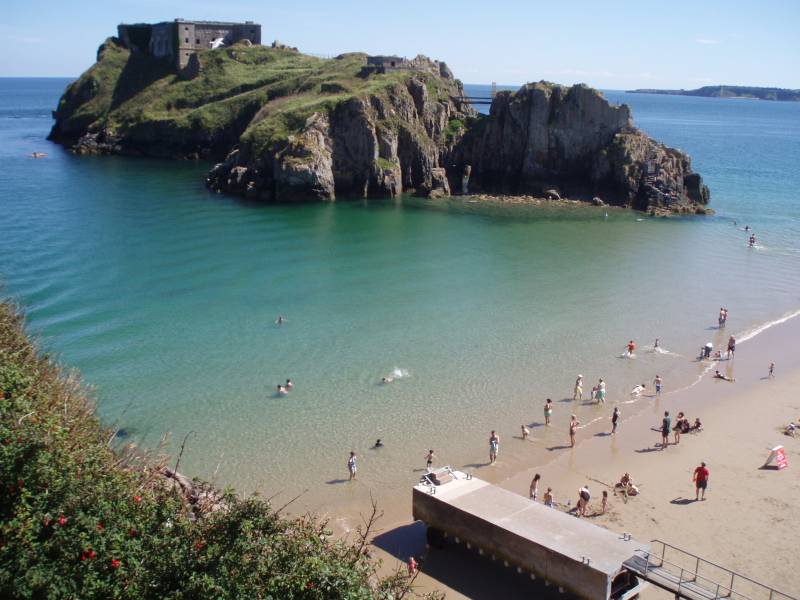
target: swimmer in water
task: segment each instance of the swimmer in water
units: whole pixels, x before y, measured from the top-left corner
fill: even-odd
[[[281,315],[280,314],[276,320],[275,319],[275,324],[280,325],[281,325],[287,320]]]
[[[626,355],[629,357],[633,356],[636,346],[635,342],[632,340],[630,340],[626,347]]]
[[[380,438],[378,438],[375,443],[373,447],[374,448],[380,448],[384,446]]]
[[[750,226],[748,225],[747,224],[744,228],[745,231],[750,231]]]
[[[631,397],[638,397],[642,394],[646,387],[647,386],[643,383],[636,386],[632,389],[630,393]]]
[[[278,384],[277,387],[277,392],[278,394],[283,396],[288,394],[288,391],[285,386]]]
[[[287,390],[291,390],[294,386],[294,385],[291,379],[287,379],[286,382],[285,387]]]
[[[755,247],[756,243],[756,238],[755,234],[752,234],[749,239],[749,247]]]
[[[659,348],[659,338],[656,338],[653,346],[654,350]]]
[[[394,381],[392,377],[383,377],[381,381],[382,384],[388,384]]]

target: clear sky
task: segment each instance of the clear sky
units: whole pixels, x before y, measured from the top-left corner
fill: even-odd
[[[391,2],[344,0],[74,0],[2,0],[0,27],[0,76],[76,76],[93,63],[97,46],[116,31],[118,22],[153,22],[177,18],[261,22],[263,44],[278,39],[309,53],[328,54],[355,51],[412,56],[421,53],[447,62],[459,78],[468,83],[516,84],[543,79],[568,84],[581,81],[606,90],[637,87],[690,88],[711,84],[771,86],[800,88],[800,0],[739,1],[672,0],[668,2],[597,0],[526,1],[406,0]]]

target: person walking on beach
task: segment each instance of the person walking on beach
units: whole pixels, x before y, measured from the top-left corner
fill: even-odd
[[[612,428],[611,435],[615,435],[616,433],[621,413],[618,407],[615,407],[611,418],[612,424]]]
[[[426,455],[426,469],[429,473],[432,469],[432,467],[433,461],[436,457],[433,449],[430,449]]]
[[[521,426],[522,441],[526,441],[530,433],[530,429],[523,424]]]
[[[583,376],[579,374],[575,382],[574,387],[573,400],[582,400],[582,382]]]
[[[671,419],[669,415],[669,411],[665,411],[662,421],[661,431],[662,435],[662,439],[661,450],[665,449],[668,445],[669,441],[669,435],[671,428]]]
[[[660,375],[656,375],[654,381],[656,396],[660,396],[662,387],[663,381]]]
[[[569,427],[570,443],[571,448],[575,446],[575,438],[577,429],[580,423],[577,419],[576,415],[572,414],[570,423]]]
[[[536,473],[533,478],[530,484],[529,491],[529,498],[536,502],[537,499],[539,482],[541,477],[540,474]]]
[[[696,502],[702,494],[703,502],[705,499],[705,493],[709,476],[709,471],[706,466],[706,463],[701,461],[701,464],[694,470],[693,479],[696,489]]]
[[[499,446],[500,438],[493,429],[489,439],[490,452],[489,450],[489,456],[490,466],[496,463]]]
[[[607,510],[608,506],[608,493],[605,489],[602,493],[602,497],[601,514],[605,514]]]
[[[774,371],[775,363],[773,362],[771,362],[769,366],[768,377],[769,378],[774,378]]]
[[[551,419],[553,412],[553,407],[551,399],[547,398],[544,407],[545,425],[549,426],[551,423]]]
[[[727,348],[727,358],[730,359],[735,355],[735,351],[736,341],[732,334],[729,338]]]
[[[347,462],[348,469],[349,473],[349,480],[353,480],[356,479],[357,469],[357,457],[355,452],[351,451],[350,456]]]

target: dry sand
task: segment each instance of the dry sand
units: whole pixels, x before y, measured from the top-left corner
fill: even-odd
[[[476,468],[475,474],[526,496],[533,473],[542,474],[540,493],[552,486],[558,502],[575,504],[578,488],[587,482],[592,492],[590,514],[599,511],[602,490],[609,490],[610,508],[607,514],[590,517],[595,523],[619,532],[629,532],[642,541],[660,539],[796,596],[800,587],[800,436],[791,439],[780,431],[787,422],[800,418],[800,343],[800,317],[766,330],[745,343],[738,344],[735,360],[721,362],[720,370],[737,378],[735,384],[711,378],[712,371],[691,388],[647,400],[651,405],[641,414],[623,420],[616,437],[603,434],[610,429],[610,420],[579,432],[577,447],[554,450],[552,460],[520,469],[514,454],[525,454],[522,439],[504,439],[499,467]],[[374,544],[388,571],[403,564],[397,561],[412,555],[423,558],[423,572],[416,582],[420,592],[438,589],[451,598],[515,598],[548,595],[524,577],[460,547],[428,551],[424,545],[424,527],[410,522],[410,488],[408,498],[377,498],[387,513]],[[674,415],[683,410],[691,421],[698,415],[704,423],[704,432],[682,436],[680,444],[657,450],[661,434],[651,428],[658,427],[664,410]],[[604,484],[614,484],[625,470],[631,473],[643,493],[625,503]],[[706,502],[694,502],[693,469],[703,460],[708,464],[710,478]],[[771,447],[783,444],[789,459],[789,468],[781,471],[761,469]],[[642,598],[666,598],[670,595],[650,587]],[[766,379],[768,363],[776,361],[776,378]]]

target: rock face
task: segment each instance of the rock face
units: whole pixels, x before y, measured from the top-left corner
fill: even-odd
[[[525,193],[554,197],[559,195],[628,206],[641,210],[664,209],[677,212],[697,211],[709,201],[709,193],[700,176],[692,171],[689,157],[677,150],[664,146],[633,127],[629,107],[611,105],[596,91],[583,85],[567,87],[541,82],[524,86],[514,93],[501,91],[493,101],[489,117],[466,134],[448,160],[454,171],[463,172],[465,165],[472,165],[472,182],[476,188],[515,194]]]
[[[451,119],[463,119],[472,114],[471,109],[453,100],[435,100],[431,98],[425,80],[411,76],[404,85],[398,84],[384,93],[352,98],[338,104],[330,110],[313,113],[296,133],[290,135],[286,144],[259,152],[250,141],[244,140],[220,163],[214,166],[206,181],[212,189],[246,195],[251,198],[269,202],[288,202],[310,200],[333,200],[338,195],[350,197],[394,197],[406,190],[423,195],[438,196],[450,195],[449,183],[441,159],[452,151],[455,139],[447,140],[446,131]]]

